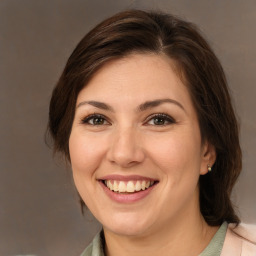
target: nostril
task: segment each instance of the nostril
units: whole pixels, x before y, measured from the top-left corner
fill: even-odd
[[[139,139],[134,137],[132,134],[133,132],[129,130],[129,131],[122,132],[118,137],[119,138],[113,138],[113,140],[108,152],[107,155],[108,160],[113,164],[114,163],[120,166],[125,167],[130,167],[135,165],[143,161],[145,157],[144,151],[142,149],[141,145],[139,145]]]

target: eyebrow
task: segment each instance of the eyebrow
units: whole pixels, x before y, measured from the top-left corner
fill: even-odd
[[[171,103],[176,105],[185,111],[185,110],[182,104],[177,101],[172,99],[167,98],[165,99],[158,99],[151,101],[147,101],[144,103],[138,106],[138,111],[144,111],[150,108],[156,107],[164,103]]]
[[[172,99],[167,98],[165,99],[158,99],[150,101],[147,101],[139,105],[136,110],[137,112],[141,112],[147,110],[147,109],[156,107],[164,103],[170,103],[174,104],[179,107],[183,110],[185,111],[185,110],[182,104],[177,101]],[[91,105],[97,108],[109,111],[114,112],[114,109],[109,105],[105,103],[97,101],[83,101],[78,104],[76,108],[78,108],[84,105]]]
[[[88,104],[93,106],[97,108],[109,111],[114,112],[113,108],[107,104],[102,102],[94,101],[82,101],[84,102],[80,102],[77,106],[77,108],[78,108],[84,105]]]

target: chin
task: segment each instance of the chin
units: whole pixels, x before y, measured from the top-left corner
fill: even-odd
[[[116,234],[126,236],[141,236],[145,234],[150,228],[152,224],[152,220],[151,222],[140,216],[132,216],[125,214],[120,214],[123,216],[114,217],[110,219],[112,220],[107,220],[100,222],[103,224],[103,228],[108,230]]]
[[[143,236],[145,234],[147,229],[142,227],[133,227],[126,225],[128,226],[118,226],[120,225],[112,227],[108,226],[103,226],[104,231],[106,229],[120,236],[127,236],[134,237]]]

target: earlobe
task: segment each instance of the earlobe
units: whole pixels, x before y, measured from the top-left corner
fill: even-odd
[[[207,141],[206,141],[202,149],[202,159],[201,163],[200,174],[203,175],[207,174],[207,173],[212,171],[212,167],[214,164],[216,160],[216,152],[215,148],[212,144]]]

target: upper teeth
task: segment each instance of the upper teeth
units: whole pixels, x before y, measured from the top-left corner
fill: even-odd
[[[104,182],[107,187],[111,190],[113,191],[122,193],[123,192],[127,192],[132,193],[136,191],[139,191],[147,189],[148,187],[154,184],[154,181],[144,181],[146,180],[130,181],[126,182],[122,181],[110,180],[105,180]]]

